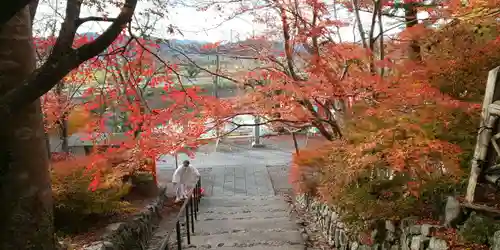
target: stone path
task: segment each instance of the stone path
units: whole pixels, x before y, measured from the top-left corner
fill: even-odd
[[[202,184],[206,195],[202,200],[199,209],[200,213],[195,224],[195,231],[191,238],[191,245],[187,245],[186,238],[183,236],[185,249],[258,250],[289,250],[304,249],[304,243],[298,227],[290,217],[290,207],[280,194],[286,194],[290,188],[288,184],[288,165],[294,147],[270,147],[262,149],[253,149],[234,145],[227,151],[211,152],[198,154],[191,161],[200,171],[202,178]],[[158,173],[159,181],[166,184],[170,195],[173,195],[173,187],[170,183],[175,164],[172,157],[165,157],[164,161],[158,163]],[[162,222],[153,239],[151,250],[158,249],[154,247],[173,227],[172,222]],[[289,141],[282,144],[290,145]]]
[[[213,249],[230,250],[235,249],[258,250],[287,250],[304,249],[302,238],[297,226],[290,218],[289,206],[280,195],[275,197],[271,179],[265,166],[230,166],[222,168],[212,169],[211,176],[211,182],[206,183],[207,196],[201,202],[199,219],[196,224],[194,236],[191,237],[191,245],[187,248],[194,249]]]
[[[284,167],[248,166],[230,166],[199,169],[202,175],[202,183],[207,196],[202,199],[200,206],[200,213],[195,224],[195,231],[191,238],[191,245],[187,246],[185,236],[184,241],[185,249],[213,249],[230,250],[234,249],[251,250],[293,250],[304,249],[303,241],[297,225],[290,219],[290,208],[282,196],[276,196],[273,186],[282,181],[279,185],[283,191],[286,175],[281,174],[272,179],[270,173],[273,174]],[[173,223],[165,222],[163,230],[161,225],[154,238],[158,241],[166,235],[172,229]]]
[[[262,143],[267,147],[263,148],[251,148],[251,138],[235,140],[227,140],[220,144],[218,149],[215,148],[215,144],[204,145],[197,151],[195,159],[190,159],[187,155],[181,154],[177,157],[179,165],[184,160],[189,159],[192,164],[199,168],[212,167],[241,166],[255,166],[276,165],[285,164],[291,161],[292,155],[295,151],[292,140],[290,136],[278,136],[270,138],[263,138]],[[157,163],[158,169],[172,169],[175,165],[175,158],[172,156],[163,156]],[[299,147],[302,148],[306,146],[306,140],[304,136],[300,136],[298,140]],[[313,145],[323,142],[317,138],[309,138],[307,145]]]

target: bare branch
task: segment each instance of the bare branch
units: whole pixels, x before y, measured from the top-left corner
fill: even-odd
[[[364,31],[363,25],[361,21],[359,10],[359,7],[358,0],[351,0],[352,2],[353,7],[357,25],[358,26],[358,30],[360,34],[362,42],[364,48],[368,48],[368,47]]]
[[[118,18],[97,17],[99,16],[88,16],[90,17],[79,18],[77,19],[76,24],[77,27],[81,25],[86,22],[94,21],[99,22],[114,22],[118,20],[116,19]]]
[[[32,0],[31,2],[30,0],[29,6],[31,22],[32,26],[33,25],[33,21],[36,14],[36,12],[38,5],[39,1],[37,0]]]
[[[134,36],[129,27],[129,33],[136,41],[141,47],[143,49],[148,52],[152,55],[166,67],[173,72],[176,76],[180,86],[183,92],[187,94],[187,91],[182,82],[181,75],[172,67],[161,58],[155,53],[153,53],[150,49],[145,46]],[[190,99],[193,104],[197,105],[194,101],[192,97],[189,94],[188,97]]]
[[[191,64],[199,69],[208,73],[215,76],[218,76],[227,80],[237,83],[241,82],[233,78],[220,74],[217,73],[207,69],[200,66],[185,53],[177,49],[170,45],[169,41],[167,41],[167,46],[171,49],[184,56]]]
[[[48,63],[55,61],[57,57],[63,54],[71,52],[72,50],[71,46],[72,46],[76,33],[77,26],[75,22],[78,17],[79,16],[82,2],[78,0],[68,0],[66,8],[66,16],[64,21],[62,25],[57,39],[50,55],[48,59]]]
[[[130,22],[134,13],[138,0],[126,0],[126,1],[115,21],[99,36],[93,41],[89,43],[84,45],[77,50],[77,58],[82,62],[87,60],[94,56],[103,51],[118,37],[120,33],[126,25],[126,24]]]
[[[383,33],[383,29],[382,16],[381,11],[379,11],[378,16],[379,32],[380,37],[379,38],[379,60],[384,60],[385,56],[384,40],[383,35],[380,35],[381,34]],[[380,76],[383,77],[384,77],[384,67],[383,65],[380,69]]]

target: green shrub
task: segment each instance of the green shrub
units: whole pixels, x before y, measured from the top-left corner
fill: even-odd
[[[136,171],[132,176],[132,183],[135,184],[150,183],[154,181],[154,177],[152,173],[150,172],[140,171]]]
[[[431,219],[438,220],[443,215],[446,197],[450,195],[455,195],[464,191],[466,182],[453,179],[446,176],[437,177],[427,181],[419,188],[419,196],[410,195],[407,190],[408,178],[401,175],[397,175],[391,180],[364,180],[348,186],[340,197],[331,202],[343,211],[344,216],[343,220],[356,230],[366,230],[364,221],[381,220],[397,220],[412,216],[417,216],[424,219]]]
[[[499,222],[488,217],[472,212],[468,219],[460,229],[459,231],[460,235],[465,241],[478,244],[487,244],[491,246],[495,245],[493,237],[496,231],[500,230],[500,226]]]
[[[86,229],[96,223],[117,214],[131,211],[129,203],[122,200],[123,197],[129,193],[131,185],[127,183],[122,183],[121,179],[113,177],[114,173],[112,171],[102,168],[89,171],[85,168],[85,161],[80,162],[76,160],[61,163],[54,166],[52,170],[52,187],[54,199],[54,213],[55,225],[58,230],[65,233],[76,233]],[[100,182],[95,190],[88,189],[96,174],[99,175]]]
[[[135,171],[131,177],[131,182],[132,186],[130,194],[132,198],[134,194],[135,195],[139,195],[139,197],[152,197],[157,195],[159,190],[158,186],[152,173],[147,171]]]

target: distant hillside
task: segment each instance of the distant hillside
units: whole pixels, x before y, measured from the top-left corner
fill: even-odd
[[[186,54],[197,54],[208,55],[223,54],[241,56],[252,56],[256,57],[262,55],[262,51],[279,56],[284,52],[284,44],[281,42],[277,42],[257,40],[246,40],[235,43],[221,44],[216,48],[211,48],[210,44],[198,41],[186,40],[174,40],[170,40],[170,46],[166,43],[160,43],[161,51],[163,55],[180,55],[179,51]],[[305,52],[304,46],[296,46],[295,51],[298,52]]]
[[[171,58],[182,57],[181,53],[193,55],[194,54],[208,55],[223,54],[246,56],[258,56],[264,51],[278,56],[282,54],[284,50],[284,45],[282,42],[270,41],[266,41],[259,39],[248,39],[243,41],[232,43],[220,44],[216,50],[210,43],[203,41],[184,39],[171,39],[167,41],[164,39],[158,39],[153,37],[151,39],[156,41],[160,46],[160,53],[162,57]],[[88,37],[90,39],[96,38],[99,34],[95,32],[88,32],[84,33],[80,33],[79,35]],[[296,46],[295,51],[305,52],[304,46]]]
[[[213,44],[204,41],[172,39],[165,43],[162,38],[156,40],[160,44],[161,52],[165,54],[174,55],[182,54],[180,52],[187,54],[200,54],[207,55],[224,54],[244,56],[258,56],[262,54],[262,50],[272,54],[279,55],[284,51],[284,44],[281,42],[271,41],[267,41],[260,39],[249,39],[232,43],[224,43],[214,48]],[[303,52],[306,50],[301,46],[296,46],[295,51],[299,51]]]

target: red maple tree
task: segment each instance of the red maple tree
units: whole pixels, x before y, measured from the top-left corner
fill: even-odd
[[[83,141],[89,141],[97,148],[91,156],[98,162],[102,159],[123,151],[138,152],[127,155],[127,157],[156,159],[162,155],[175,153],[179,151],[194,150],[204,142],[199,137],[210,129],[209,122],[214,120],[215,114],[221,114],[226,104],[209,96],[199,94],[200,88],[184,86],[178,66],[164,61],[159,54],[159,45],[154,42],[128,35],[123,33],[104,53],[82,64],[65,77],[62,83],[63,93],[56,94],[49,92],[44,97],[44,109],[46,116],[48,129],[68,118],[68,112],[77,108],[83,108],[83,113],[90,114],[91,118],[79,131]],[[87,43],[91,37],[82,36],[75,40],[74,48]],[[37,46],[50,49],[50,38],[37,40]],[[125,174],[137,169],[124,169]],[[97,178],[92,187],[98,186]],[[143,168],[144,166],[140,164],[134,168]],[[89,168],[99,164],[89,164]],[[60,101],[62,95],[65,101]],[[81,95],[76,98],[75,93]]]
[[[409,176],[411,180],[405,188],[415,196],[420,186],[436,174],[445,172],[449,176],[460,176],[460,156],[463,150],[457,143],[438,136],[428,129],[436,124],[454,124],[454,110],[471,114],[478,111],[478,104],[458,99],[440,90],[439,86],[434,85],[430,76],[435,65],[424,57],[423,45],[424,37],[433,30],[432,25],[444,18],[457,18],[474,10],[494,6],[487,2],[463,6],[454,1],[443,3],[406,2],[399,4],[360,1],[340,2],[341,6],[347,7],[355,16],[355,27],[362,40],[351,41],[342,38],[339,30],[350,21],[338,18],[334,12],[337,5],[329,6],[319,1],[298,1],[292,2],[275,0],[254,8],[261,10],[268,8],[272,9],[269,14],[257,16],[254,20],[268,25],[270,31],[261,41],[260,46],[254,41],[252,46],[247,46],[248,54],[260,61],[262,65],[238,80],[247,93],[235,100],[233,112],[237,114],[253,114],[263,117],[266,124],[284,126],[294,130],[315,127],[325,139],[332,141],[340,138],[342,142],[327,146],[331,150],[320,157],[333,157],[336,153],[341,164],[333,160],[332,165],[344,166],[345,173],[338,177],[355,181],[355,176],[377,168],[387,168],[392,173],[399,173]],[[393,9],[403,9],[405,22],[398,25],[404,29],[395,35],[384,34],[393,27],[384,28],[382,16],[390,16]],[[424,22],[419,22],[416,17],[417,12],[424,9],[433,11]],[[368,26],[361,24],[360,12],[368,10],[372,18]],[[268,41],[274,38],[281,40],[284,47],[276,49]],[[345,187],[345,181],[338,180],[337,187]]]

